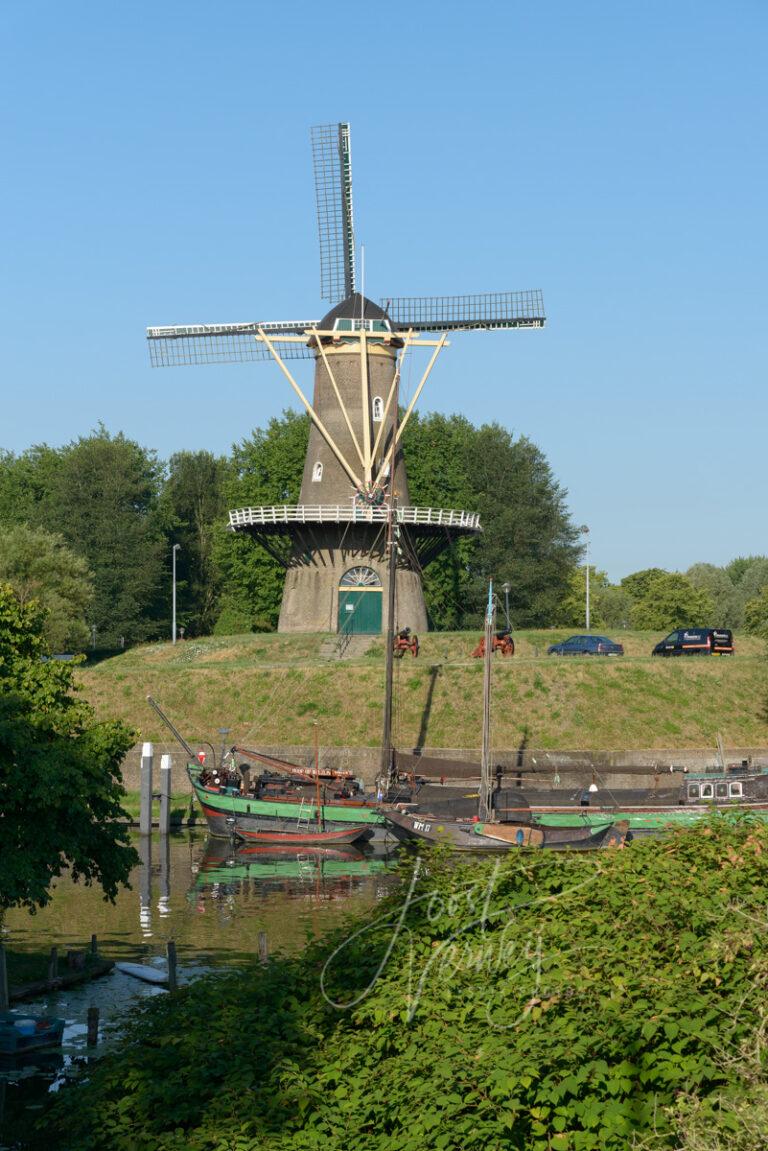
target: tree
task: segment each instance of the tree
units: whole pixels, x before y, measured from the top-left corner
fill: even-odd
[[[476,541],[463,541],[425,570],[424,588],[433,626],[444,629],[477,624],[481,621],[489,577],[510,583],[510,613],[516,626],[533,626],[551,623],[569,587],[569,579],[579,557],[578,534],[569,519],[564,491],[556,481],[540,448],[524,437],[517,439],[496,423],[475,428],[463,417],[431,415],[410,421],[404,444],[411,503],[455,507],[479,511],[484,532]]]
[[[9,526],[27,524],[46,528],[46,507],[61,460],[60,452],[45,445],[39,445],[31,448],[19,456],[0,451],[0,525]]]
[[[22,606],[35,599],[45,610],[43,631],[47,652],[81,652],[87,646],[90,635],[86,618],[93,595],[93,586],[86,562],[67,547],[60,535],[53,535],[41,530],[22,525],[0,530],[0,579],[13,587]]]
[[[164,471],[155,454],[119,433],[113,436],[101,425],[89,437],[82,437],[61,450],[60,466],[55,470],[50,492],[43,502],[50,522],[56,523],[72,548],[86,559],[93,574],[94,596],[89,619],[103,645],[115,645],[121,635],[128,641],[140,641],[159,633],[162,621],[169,617],[168,596],[159,597],[168,563],[158,499]]]
[[[224,480],[223,489],[226,505],[231,508],[264,504],[298,503],[309,434],[309,418],[286,409],[281,418],[271,419],[266,429],[257,429],[233,449]],[[284,580],[284,568],[281,562],[252,540],[242,535],[232,535],[221,525],[216,528],[213,549],[214,562],[221,578],[219,613],[215,628],[216,634],[232,634],[244,631],[272,629],[277,626]],[[286,541],[275,540],[275,550],[287,560],[291,545]]]
[[[101,884],[107,898],[113,899],[137,858],[129,843],[128,832],[116,822],[125,816],[121,809],[120,764],[135,735],[119,722],[95,723],[91,708],[75,694],[72,665],[56,661],[44,662],[44,611],[34,603],[23,605],[10,585],[0,584],[0,827],[0,913],[12,906],[38,907],[48,902],[51,883],[68,868],[73,880]]]
[[[685,574],[690,583],[695,587],[706,592],[710,597],[714,606],[713,624],[733,629],[743,626],[743,602],[738,590],[727,570],[708,563],[698,563],[689,568]]]
[[[185,451],[173,455],[169,462],[167,479],[162,493],[162,505],[169,535],[169,547],[176,543],[181,546],[177,556],[177,582],[179,597],[179,618],[192,633],[206,634],[212,630],[217,612],[220,577],[214,558],[214,541],[217,527],[224,527],[226,504],[223,488],[226,472],[226,461],[206,451],[189,452]]]
[[[627,626],[632,603],[632,599],[623,588],[611,585],[606,573],[590,566],[590,628],[602,627],[613,628]],[[586,608],[586,573],[584,565],[580,565],[572,571],[570,579],[570,590],[559,607],[555,620],[558,624],[579,628],[585,628]]]
[[[650,578],[643,581],[644,594],[633,603],[630,613],[631,627],[641,630],[661,630],[690,625],[705,625],[712,619],[714,607],[711,597],[705,592],[692,586],[682,574],[659,571]],[[622,580],[622,587],[628,581]]]
[[[747,602],[745,606],[745,628],[749,634],[755,635],[768,640],[768,586],[764,586],[757,596]]]
[[[645,597],[651,584],[660,576],[665,576],[669,574],[666,570],[658,568],[651,568],[641,570],[623,578],[620,582],[620,586],[630,595],[633,601],[637,601]]]

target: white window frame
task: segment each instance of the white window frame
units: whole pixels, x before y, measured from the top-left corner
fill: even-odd
[[[741,781],[729,783],[729,798],[743,798],[743,785]]]
[[[321,482],[323,475],[323,465],[321,461],[316,461],[313,466],[312,473],[312,482]]]
[[[382,422],[383,418],[383,410],[384,408],[382,396],[374,396],[372,402],[372,418],[374,422]]]
[[[701,786],[701,800],[707,799],[712,800],[714,799],[714,783],[703,783]]]

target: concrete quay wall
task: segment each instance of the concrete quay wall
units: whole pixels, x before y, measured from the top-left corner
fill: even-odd
[[[560,775],[560,785],[567,789],[582,781],[589,783],[594,772],[616,787],[637,787],[652,786],[654,779],[673,768],[700,771],[718,767],[718,754],[713,748],[609,750],[611,751],[525,749],[493,750],[493,763],[502,765],[508,774],[522,773],[531,782],[540,776],[542,782],[552,787],[555,771]],[[320,750],[321,766],[351,771],[369,784],[373,783],[379,768],[381,752],[377,747],[328,747]],[[185,769],[187,756],[176,742],[154,744],[154,768],[157,781],[161,754],[168,753],[172,758],[172,790],[177,794],[192,792]],[[264,745],[257,748],[260,752],[304,766],[310,766],[315,762],[312,747],[300,745]],[[127,791],[138,792],[142,744],[137,744],[129,752],[122,766],[123,783]],[[727,746],[725,753],[727,764],[750,759],[753,766],[768,768],[768,747],[731,748]],[[424,757],[479,763],[479,748],[459,749],[426,747],[419,750]],[[218,760],[221,736],[215,736],[207,747],[203,743],[193,745],[206,750],[208,763],[212,761],[211,746],[215,747]],[[401,749],[416,754],[416,749]]]

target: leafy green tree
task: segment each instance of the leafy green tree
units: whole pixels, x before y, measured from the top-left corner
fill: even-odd
[[[768,562],[768,557],[762,556],[752,556],[746,557],[740,556],[731,561],[726,567],[725,570],[734,585],[739,585],[747,573],[754,565]]]
[[[569,578],[568,591],[558,608],[553,622],[559,625],[584,628],[586,619],[586,565],[580,565],[573,569]],[[590,565],[590,627],[602,627],[605,622],[601,608],[601,596],[611,585],[606,573]]]
[[[194,634],[207,634],[212,630],[217,612],[220,580],[220,574],[214,559],[214,542],[216,530],[224,525],[226,518],[226,501],[224,493],[226,461],[206,451],[174,453],[169,462],[167,478],[161,499],[169,537],[169,547],[176,543],[181,545],[177,557],[178,619]]]
[[[276,556],[287,560],[291,546],[286,541],[274,540],[273,555],[246,536],[232,534],[221,524],[215,529],[213,547],[214,562],[221,579],[219,614],[215,627],[216,634],[231,634],[243,631],[272,629],[277,625],[284,581],[284,566]],[[280,419],[273,418],[265,429],[257,429],[233,449],[223,484],[224,500],[228,508],[298,502],[309,433],[309,417],[286,410]]]
[[[714,606],[713,620],[717,625],[733,629],[743,626],[743,602],[739,592],[727,570],[708,563],[698,563],[688,569],[685,576],[693,586],[706,592],[710,597]]]
[[[714,605],[708,593],[694,587],[683,575],[676,573],[659,572],[644,582],[644,594],[634,601],[630,613],[632,627],[641,630],[662,630],[689,625],[708,625],[712,619],[714,612]]]
[[[7,526],[29,524],[40,527],[47,527],[47,502],[55,482],[55,478],[61,461],[60,452],[45,445],[37,445],[18,456],[0,450],[0,525]]]
[[[93,596],[93,586],[86,562],[67,547],[61,536],[23,525],[0,529],[0,579],[13,587],[22,606],[34,599],[45,609],[44,636],[48,652],[79,652],[86,649],[90,636],[86,618]]]
[[[120,885],[125,884],[136,857],[126,831],[115,822],[122,817],[120,764],[135,735],[120,723],[95,723],[91,708],[75,694],[72,664],[45,660],[44,613],[36,603],[23,604],[8,584],[0,585],[0,843],[0,916],[8,907],[23,906],[33,909],[48,902],[51,883],[68,868],[74,880],[101,884],[107,898],[114,899]]]
[[[444,629],[478,624],[482,617],[488,579],[510,583],[510,615],[516,627],[551,624],[569,587],[569,579],[579,557],[578,535],[568,516],[564,490],[557,483],[541,450],[524,436],[517,440],[497,423],[474,428],[464,417],[431,415],[412,421],[403,440],[412,504],[452,506],[480,512],[483,532],[477,541],[463,541],[425,570],[424,587],[433,626]]]
[[[768,640],[768,586],[764,586],[757,596],[747,602],[745,606],[745,628],[748,633]]]
[[[658,576],[665,576],[670,574],[663,569],[657,568],[642,569],[623,578],[620,582],[620,586],[630,595],[633,601],[643,599],[652,583]]]
[[[159,633],[161,621],[169,617],[167,594],[160,597],[168,561],[158,500],[164,471],[155,454],[119,433],[113,436],[101,425],[91,434],[62,448],[60,463],[54,473],[51,489],[43,502],[50,523],[56,523],[70,546],[86,560],[93,575],[94,593],[89,622],[96,626],[99,643],[113,646],[122,635],[129,642],[140,641]]]

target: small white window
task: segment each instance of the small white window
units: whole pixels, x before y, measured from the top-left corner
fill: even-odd
[[[373,420],[380,423],[383,419],[383,401],[381,396],[374,396],[373,401]]]
[[[702,784],[701,789],[701,799],[712,799],[714,794],[713,789],[713,785],[710,783],[706,784]]]
[[[323,470],[323,463],[318,461],[314,464],[312,474],[312,482],[319,482],[322,480]]]
[[[733,782],[729,784],[729,792],[731,798],[743,797],[743,786],[741,782]]]

